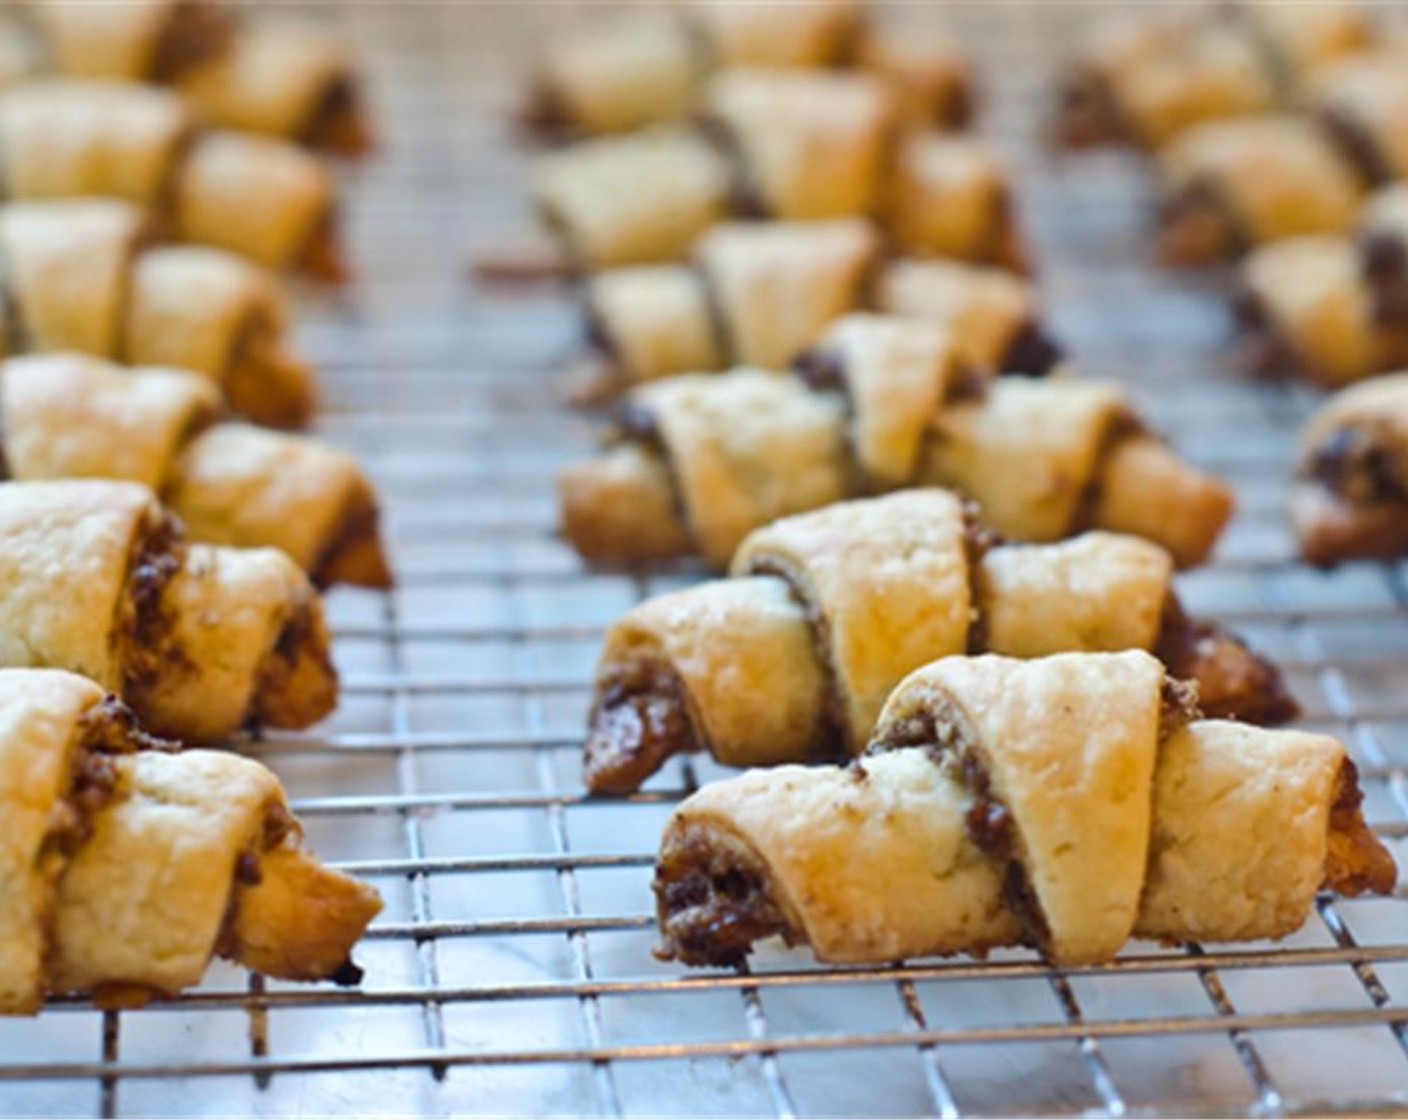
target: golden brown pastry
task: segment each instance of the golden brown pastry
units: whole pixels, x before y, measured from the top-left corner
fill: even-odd
[[[330,172],[320,161],[293,145],[255,136],[226,133],[194,133],[192,117],[177,95],[164,90],[120,83],[73,79],[33,82],[0,94],[0,187],[10,200],[107,196],[133,202],[170,227],[179,240],[231,250],[274,269],[296,269],[322,279],[340,279],[344,273],[335,231],[335,192]]]
[[[54,669],[0,669],[0,798],[7,826],[0,850],[0,1014],[34,1014],[49,995],[88,994],[99,1007],[132,1007],[199,983],[210,960],[217,955],[280,979],[358,983],[361,975],[349,952],[382,905],[376,890],[322,865],[306,847],[276,777],[259,763],[224,752],[186,751],[143,733],[132,711],[89,679]]]
[[[377,588],[388,588],[391,578],[378,533],[377,497],[354,458],[312,439],[217,420],[223,403],[214,384],[194,373],[153,367],[126,369],[95,358],[61,353],[0,362],[0,416],[5,417],[1,453],[8,477],[16,481],[70,478],[105,478],[138,482],[157,491],[193,540],[234,547],[277,547],[302,567],[319,587],[338,582]]]
[[[738,195],[735,208],[746,216],[796,220],[813,220],[871,214],[875,210],[896,117],[896,104],[886,84],[870,74],[746,68],[721,69],[705,86],[702,111],[736,161]]]
[[[0,206],[0,270],[9,316],[0,333],[0,352],[7,354],[69,350],[140,365],[159,365],[195,370],[219,386],[232,409],[256,421],[281,427],[300,427],[311,417],[316,392],[312,370],[286,340],[287,311],[282,288],[268,272],[223,251],[193,246],[150,247],[144,235],[145,223],[137,207],[114,200],[57,200]]]
[[[1062,359],[1061,349],[1050,337],[1041,323],[1035,290],[1028,281],[1000,269],[945,260],[891,260],[879,270],[873,300],[878,310],[889,314],[935,322],[947,327],[963,361],[973,369],[1041,375],[1055,368]]]
[[[892,489],[894,483],[857,458],[856,434],[877,429],[881,418],[861,414],[870,409],[901,415],[910,405],[903,395],[851,395],[844,377],[835,388],[814,389],[799,378],[742,368],[724,375],[687,375],[644,386],[631,394],[603,454],[568,467],[558,479],[563,531],[575,548],[591,562],[624,566],[698,552],[715,568],[723,568],[746,534],[781,516],[818,508],[860,489]],[[1233,498],[1227,486],[1184,462],[1137,423],[1116,385],[1003,377],[976,391],[965,386],[930,415],[909,484],[950,486],[978,502],[985,520],[1005,536],[1037,542],[1055,541],[1092,527],[1134,533],[1167,547],[1181,567],[1204,560],[1232,511]]]
[[[1207,121],[1270,110],[1280,103],[1281,91],[1264,52],[1238,23],[1197,12],[1180,11],[1144,18],[1103,21],[1093,29],[1085,50],[1070,66],[1061,87],[1054,128],[1058,141],[1073,148],[1120,141],[1156,150],[1182,132]]]
[[[1408,553],[1408,373],[1397,372],[1346,388],[1334,395],[1310,420],[1301,434],[1290,512],[1304,558],[1314,564],[1331,564],[1357,558],[1390,558]]]
[[[857,66],[880,76],[892,84],[905,122],[915,127],[958,131],[971,123],[976,99],[975,80],[972,63],[962,45],[952,36],[929,27],[911,27],[892,20],[880,20],[866,28],[861,39],[856,61]]]
[[[996,265],[1020,272],[1026,269],[1026,254],[1015,216],[1015,207],[1006,170],[988,145],[972,138],[922,132],[909,134],[901,141],[886,195],[884,222],[892,247],[901,255],[917,257],[933,256],[980,264]]]
[[[851,59],[864,16],[863,6],[855,0],[801,0],[797,3],[781,4],[738,3],[733,0],[696,0],[689,9],[706,42],[711,59],[720,66],[750,65],[801,68],[815,68],[840,65]]]
[[[1352,229],[1364,189],[1354,170],[1320,128],[1307,118],[1278,115],[1266,115],[1215,121],[1187,131],[1160,153],[1165,196],[1158,229],[1160,254],[1169,264],[1209,264],[1244,252],[1258,245],[1296,235],[1345,233]]]
[[[1321,68],[1372,43],[1378,36],[1365,11],[1355,4],[1300,4],[1258,0],[1103,22],[1094,29],[1086,48],[1068,68],[1056,114],[1055,131],[1058,140],[1073,147],[1120,141],[1157,150],[1185,130],[1210,121],[1290,107],[1298,101]]]
[[[1408,187],[1398,183],[1371,194],[1360,213],[1357,235],[1290,238],[1258,248],[1244,261],[1234,310],[1248,340],[1248,359],[1255,370],[1276,374],[1295,372],[1331,389],[1408,364]]]
[[[56,71],[67,76],[134,82],[162,82],[174,80],[194,66],[223,54],[228,49],[235,25],[224,5],[206,0],[125,0],[121,3],[90,4],[77,0],[31,0],[29,8]]]
[[[354,60],[346,47],[329,28],[311,21],[262,15],[241,25],[224,51],[184,70],[175,86],[205,124],[213,127],[262,134],[344,156],[361,156],[373,147],[372,131]]]
[[[838,316],[866,308],[945,328],[961,361],[972,371],[1044,374],[1060,363],[1062,353],[1040,324],[1035,292],[1028,281],[1001,270],[942,260],[895,260],[876,266],[877,240],[857,222],[818,223],[731,223],[710,232],[700,246],[699,267],[653,266],[608,270],[590,277],[586,286],[587,340],[592,352],[581,383],[572,388],[580,401],[614,397],[634,384],[677,374],[720,371],[732,364],[813,364],[809,351]]]
[[[691,28],[672,10],[639,10],[613,13],[573,29],[571,33],[548,44],[538,61],[522,116],[528,126],[547,133],[590,134],[617,133],[684,116],[693,105],[706,62]]]
[[[1060,967],[1108,962],[1132,935],[1170,941],[1233,941],[1281,938],[1303,925],[1322,886],[1348,895],[1391,892],[1398,874],[1392,858],[1364,821],[1356,772],[1343,745],[1331,737],[1200,718],[1189,692],[1146,652],[1068,653],[1025,662],[997,656],[944,658],[909,675],[888,700],[867,756],[846,766],[760,770],[705,787],[677,807],[663,837],[655,882],[663,955],[693,965],[741,963],[756,942],[776,935],[830,963],[875,963],[1029,943]]]
[[[1408,56],[1391,52],[1369,53],[1351,56],[1323,69],[1316,75],[1309,96],[1311,109],[1346,156],[1369,183],[1382,184],[1408,177]]]
[[[537,157],[532,174],[534,199],[546,222],[559,238],[575,267],[585,272],[618,266],[675,260],[684,257],[701,233],[727,214],[732,171],[726,158],[697,131],[673,125],[625,135],[591,139]]]
[[[533,168],[533,191],[538,208],[578,270],[666,262],[683,257],[703,231],[728,216],[794,222],[859,217],[877,217],[896,252],[1023,268],[1025,260],[1007,172],[985,143],[921,129],[900,134],[897,88],[875,73],[735,68],[719,71],[704,84],[694,124],[664,124],[622,136],[600,137],[538,155]]]
[[[8,590],[0,609],[0,666],[61,668],[86,675],[128,702],[154,733],[201,742],[218,741],[247,726],[306,727],[328,713],[336,703],[337,677],[329,659],[329,641],[317,593],[292,560],[275,549],[240,550],[184,543],[179,524],[159,505],[151,491],[137,483],[87,480],[0,483],[0,579]]]
[[[1298,711],[1275,668],[1217,625],[1185,617],[1171,583],[1173,562],[1164,549],[1138,538],[1094,531],[1054,546],[1001,544],[951,492],[930,488],[853,501],[778,521],[749,535],[732,559],[732,578],[652,598],[629,611],[609,629],[600,661],[584,756],[585,781],[591,792],[630,792],[674,754],[708,750],[718,761],[735,766],[779,765],[856,754],[867,744],[884,700],[907,673],[941,656],[987,651],[1034,658],[1061,650],[1151,649],[1175,672],[1197,680],[1208,713],[1276,724]]]

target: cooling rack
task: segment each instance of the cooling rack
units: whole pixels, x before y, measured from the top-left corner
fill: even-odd
[[[577,763],[590,674],[603,627],[639,597],[697,578],[688,569],[644,579],[586,573],[553,534],[555,469],[591,445],[592,423],[558,407],[558,372],[580,332],[564,290],[475,291],[465,276],[467,254],[524,226],[520,156],[502,119],[525,53],[543,30],[581,15],[556,6],[386,3],[319,9],[344,23],[366,58],[386,146],[379,160],[348,183],[348,218],[360,279],[344,296],[304,301],[302,339],[321,364],[329,403],[323,433],[361,455],[382,488],[401,586],[390,596],[337,590],[328,601],[347,695],[337,716],[319,731],[249,745],[281,774],[319,852],[379,885],[389,904],[359,954],[368,974],[361,991],[264,983],[225,966],[189,996],[118,1014],[65,1002],[34,1021],[0,1022],[0,1113],[60,1115],[595,1114],[885,1115],[1392,1112],[1408,1104],[1408,906],[1402,900],[1319,899],[1315,918],[1286,943],[1202,949],[1135,944],[1112,966],[1055,972],[1024,951],[887,968],[821,969],[799,953],[764,950],[747,973],[687,973],[651,960],[650,861],[670,806],[715,772],[707,762],[676,760],[637,797],[603,802],[583,798]],[[1116,154],[1052,160],[1034,141],[1054,58],[1092,8],[986,4],[906,9],[906,17],[952,22],[983,60],[987,131],[1013,160],[1052,318],[1089,375],[1126,380],[1140,406],[1182,449],[1235,483],[1242,509],[1214,564],[1181,580],[1187,606],[1229,620],[1285,666],[1311,726],[1344,737],[1362,770],[1370,818],[1408,867],[1408,589],[1402,569],[1352,565],[1327,576],[1295,565],[1281,512],[1294,428],[1315,401],[1308,392],[1235,374],[1217,276],[1178,277],[1149,268],[1142,234],[1150,201],[1137,163]]]

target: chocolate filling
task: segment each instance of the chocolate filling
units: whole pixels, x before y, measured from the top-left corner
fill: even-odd
[[[1003,537],[982,523],[978,506],[974,502],[965,501],[963,506],[964,532],[963,540],[970,596],[971,617],[966,644],[966,652],[971,655],[983,652],[988,644],[988,618],[982,608],[981,579],[983,562],[988,551],[1003,544]]]
[[[164,600],[165,590],[184,562],[186,552],[179,523],[169,514],[163,513],[139,530],[129,564],[126,588],[119,610],[117,629],[125,695],[133,695],[151,687],[173,662],[185,664],[185,653],[172,640],[174,621]]]
[[[817,346],[804,351],[793,362],[792,368],[798,377],[811,389],[818,392],[838,392],[850,397],[845,374],[845,363],[842,353],[829,347]]]
[[[1176,595],[1171,593],[1165,601],[1160,631],[1153,652],[1163,663],[1171,677],[1196,683],[1197,704],[1209,718],[1236,719],[1263,726],[1275,726],[1297,717],[1301,708],[1289,691],[1279,669],[1272,662],[1250,649],[1242,639],[1215,622],[1186,615]]]
[[[1029,319],[1021,324],[1010,340],[1000,360],[998,372],[1003,374],[1039,377],[1048,374],[1064,357],[1061,347],[1047,335],[1038,322]]]
[[[936,124],[945,131],[961,131],[971,124],[975,113],[975,96],[972,84],[967,78],[960,78],[947,86],[941,95],[941,100],[936,113]]]
[[[1394,181],[1395,176],[1391,165],[1387,160],[1372,134],[1361,122],[1337,107],[1326,107],[1316,114],[1318,122],[1326,136],[1360,178],[1373,187]]]
[[[640,662],[601,683],[589,719],[589,729],[584,748],[584,782],[592,793],[633,793],[673,755],[698,751],[705,746],[689,718],[685,682],[663,661]]]
[[[743,963],[755,942],[779,934],[790,946],[801,940],[768,890],[766,870],[760,861],[735,845],[716,845],[704,830],[687,827],[669,835],[658,862],[653,886],[663,944],[654,952],[658,958],[698,966],[736,966]]]

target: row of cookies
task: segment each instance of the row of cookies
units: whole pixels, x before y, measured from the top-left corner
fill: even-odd
[[[735,965],[767,937],[808,944],[822,961],[874,962],[1028,942],[1061,964],[1106,960],[1134,933],[1174,940],[1279,937],[1302,924],[1320,885],[1350,893],[1391,890],[1397,870],[1363,821],[1352,763],[1335,740],[1203,715],[1281,724],[1298,710],[1276,668],[1215,622],[1187,616],[1173,586],[1174,569],[1203,561],[1233,510],[1229,489],[1171,452],[1131,411],[1118,387],[1064,377],[1027,283],[990,267],[1011,259],[907,259],[908,247],[873,194],[850,216],[787,213],[783,183],[806,183],[806,144],[767,164],[729,102],[731,75],[724,69],[691,85],[691,102],[731,132],[718,182],[747,173],[766,205],[709,202],[657,244],[669,262],[600,271],[583,246],[584,213],[616,230],[654,201],[645,159],[574,212],[560,189],[544,209],[585,278],[594,401],[620,394],[603,452],[560,478],[564,535],[591,563],[637,567],[693,553],[732,576],[644,601],[608,630],[584,746],[584,781],[594,794],[630,794],[675,756],[701,751],[750,773],[704,787],[672,813],[655,873],[662,955],[696,965]],[[930,194],[918,207],[973,222],[993,245],[1016,228],[1010,213],[949,210]],[[1265,850],[1256,821],[1293,817],[1279,853]],[[664,160],[659,174],[700,186],[686,161]],[[1219,810],[1202,796],[1220,783],[1239,789]],[[551,172],[571,165],[572,149],[546,157]],[[625,139],[654,146],[660,132]]]
[[[34,1013],[50,996],[85,994],[102,1006],[131,1006],[196,984],[215,955],[285,979],[358,981],[349,953],[381,906],[375,890],[321,864],[305,847],[275,775],[229,750],[180,749],[182,744],[225,745],[247,730],[308,728],[334,709],[339,689],[318,588],[340,583],[385,589],[392,578],[379,534],[377,495],[355,459],[312,438],[258,426],[301,427],[316,403],[310,368],[289,346],[286,299],[274,269],[336,275],[332,173],[294,142],[345,149],[365,129],[350,89],[326,89],[316,122],[280,127],[273,116],[221,116],[198,93],[223,85],[230,104],[285,110],[318,80],[321,35],[294,50],[213,4],[76,5],[36,4],[28,28],[64,77],[27,81],[0,92],[0,273],[5,313],[0,381],[0,551],[4,566],[0,624],[0,1013]],[[202,119],[281,138],[206,131]],[[336,87],[353,77],[338,53]]]

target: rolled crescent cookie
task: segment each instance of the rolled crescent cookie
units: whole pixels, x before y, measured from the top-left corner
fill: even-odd
[[[683,376],[647,386],[632,394],[616,432],[617,442],[602,455],[571,466],[558,478],[563,530],[576,549],[592,562],[629,565],[698,551],[716,568],[722,568],[745,535],[775,518],[814,509],[846,496],[857,485],[893,490],[894,485],[857,458],[857,435],[881,427],[879,416],[861,416],[861,410],[894,410],[896,424],[909,406],[902,394],[854,395],[847,384],[815,390],[798,378],[739,369],[727,375]],[[1058,540],[1091,527],[1133,533],[1166,547],[1180,567],[1195,565],[1207,556],[1231,513],[1234,499],[1226,485],[1180,460],[1169,448],[1140,428],[1115,385],[1002,378],[975,392],[946,393],[925,428],[910,428],[919,445],[911,484],[948,486],[977,501],[987,522],[1003,535],[1039,543]]]
[[[1060,654],[1028,662],[993,656],[944,658],[909,675],[887,702],[868,756],[845,766],[761,770],[712,784],[680,804],[665,830],[655,881],[663,956],[698,965],[739,964],[757,941],[776,935],[830,963],[875,963],[1029,943],[1060,967],[1108,962],[1132,935],[1170,941],[1243,941],[1284,937],[1302,925],[1321,886],[1347,894],[1392,891],[1397,874],[1392,858],[1364,822],[1355,771],[1342,744],[1326,736],[1202,719],[1152,655],[1129,652]]]
[[[287,339],[288,315],[283,289],[268,272],[224,251],[193,246],[150,247],[145,236],[147,225],[137,207],[114,200],[57,200],[0,206],[0,288],[11,311],[4,325],[2,353],[77,351],[108,359],[193,370],[215,383],[233,410],[256,421],[282,428],[306,424],[317,399],[313,371]]]
[[[325,866],[307,849],[276,777],[259,763],[226,752],[186,751],[144,733],[131,710],[85,677],[53,669],[0,669],[0,804],[4,805],[6,836],[0,860],[0,1014],[34,1014],[49,995],[88,994],[100,1008],[132,1007],[200,983],[209,961],[217,955],[276,978],[357,983],[362,973],[350,960],[351,949],[382,905],[376,890]]]
[[[273,549],[240,550],[184,543],[178,524],[160,507],[151,491],[136,483],[89,480],[0,483],[0,575],[9,591],[0,610],[0,666],[59,668],[83,674],[127,701],[154,733],[201,742],[219,741],[248,726],[303,728],[326,715],[336,703],[337,685],[320,600],[305,575],[286,555]]]
[[[1196,680],[1209,713],[1277,724],[1297,711],[1277,669],[1215,623],[1185,617],[1172,584],[1173,561],[1164,550],[1137,538],[1094,531],[1053,546],[1001,544],[954,494],[933,488],[853,501],[777,521],[746,538],[730,566],[734,577],[653,598],[632,609],[609,629],[599,663],[584,755],[586,785],[594,792],[631,792],[672,755],[706,750],[727,766],[763,766],[857,755],[868,742],[885,699],[905,675],[932,660],[956,653],[989,651],[1027,659],[1065,650],[1151,650],[1177,674]]]
[[[385,589],[391,582],[378,530],[378,505],[374,490],[355,459],[316,440],[217,420],[223,402],[210,381],[190,372],[148,367],[129,369],[77,354],[52,354],[0,362],[0,414],[6,419],[0,453],[10,479],[108,478],[138,482],[158,491],[195,541],[239,547],[277,547],[299,564],[320,587],[339,581]]]

